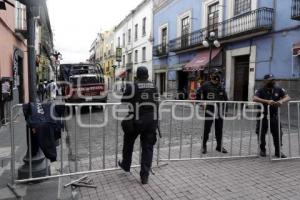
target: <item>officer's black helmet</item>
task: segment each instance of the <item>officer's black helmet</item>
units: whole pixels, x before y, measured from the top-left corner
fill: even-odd
[[[144,66],[140,66],[139,68],[138,66],[137,73],[137,79],[140,80],[144,80],[149,78],[148,69]]]

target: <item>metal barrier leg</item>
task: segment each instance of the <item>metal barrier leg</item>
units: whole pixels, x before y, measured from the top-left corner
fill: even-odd
[[[241,120],[239,124],[240,130],[240,141],[239,156],[243,155],[242,154],[243,136],[243,118],[241,112],[242,114],[242,109],[246,109],[245,108],[245,103],[244,105],[240,104],[239,109],[240,107],[239,118]],[[243,108],[242,107],[243,105]]]
[[[75,138],[74,136],[75,141],[74,146],[75,144],[75,172],[78,172],[78,159],[77,161],[78,153],[77,139],[78,141],[77,136],[77,120],[78,112],[78,108],[79,107],[75,106]]]
[[[194,127],[194,117],[193,115],[192,122],[191,132],[190,141],[190,158],[192,158],[193,148],[193,141]]]
[[[230,156],[233,156],[233,139],[235,124],[235,120],[232,120],[232,129],[231,134],[230,149]],[[235,115],[236,111],[236,103],[234,103],[233,113],[233,117]]]
[[[89,170],[92,170],[92,159],[91,144],[91,127],[90,125],[89,127],[89,135],[88,133],[89,141]],[[92,117],[92,108],[93,107],[89,106],[89,123],[91,126]]]
[[[269,159],[272,160],[272,156],[271,143],[271,121],[270,123],[271,119],[270,110],[270,106],[268,106],[268,141],[269,155]]]
[[[104,170],[106,167],[105,158],[106,160],[106,147],[105,149],[106,143],[106,129],[104,125],[103,130],[103,135],[102,140],[103,138],[102,145],[103,143],[103,148],[102,152],[103,150],[103,154],[102,157],[103,155],[102,166]],[[104,114],[106,110],[107,109],[105,105],[103,108]],[[105,119],[105,116],[104,117]]]
[[[158,137],[157,144],[157,158],[156,163],[157,161],[157,166],[159,166],[160,156],[160,137]]]
[[[298,102],[297,104],[297,112],[298,116],[297,117],[298,131],[298,147],[299,153],[298,151],[298,156],[300,156],[300,107],[299,109],[300,105]]]
[[[28,126],[27,128],[26,126],[26,129],[28,133],[28,142],[29,146],[28,144],[29,152],[29,178],[32,178],[32,145],[31,140],[32,142],[31,137],[31,131]]]
[[[252,148],[252,132],[250,128],[249,133],[249,144],[248,155],[251,155],[252,154],[251,150],[252,152],[251,146]],[[253,122],[252,122],[254,118],[253,112],[251,112],[251,125],[250,123],[251,127],[255,127],[253,125]]]
[[[61,135],[60,142],[60,165],[61,163],[60,169],[60,173],[63,174],[63,136],[64,130]],[[61,124],[63,124],[63,121],[61,116]]]
[[[116,149],[115,154],[115,167],[118,167],[118,137],[119,135],[118,130],[119,132],[118,128],[119,124],[118,115],[118,111],[116,114],[116,128],[115,143],[115,151]]]
[[[216,117],[218,117],[216,113],[218,112],[218,108],[216,103],[214,103],[214,111],[213,120],[213,124],[211,126],[211,151],[213,158],[215,154],[214,147],[213,149],[214,145],[214,138],[216,138]]]
[[[204,142],[204,134],[205,128],[206,114],[206,107],[205,109],[206,105],[203,105],[204,110],[203,108],[204,113],[203,114],[204,118],[203,123],[203,129],[201,138],[201,142],[200,147],[201,145],[200,152],[200,158],[204,157],[203,156],[203,150],[204,146],[203,148]]]
[[[282,141],[280,140],[282,140],[281,136],[282,138],[281,125],[281,110],[282,109],[278,108],[278,125],[277,123],[278,129],[278,144],[279,142],[278,146],[279,156],[280,159],[282,154],[281,149],[282,145]],[[291,154],[290,155],[291,157]]]
[[[182,116],[181,125],[180,140],[179,158],[180,160],[182,157],[182,147],[183,133],[183,123],[184,119],[183,121],[184,115],[184,105],[182,105]]]
[[[173,106],[172,104],[171,111],[170,116],[171,114],[170,119],[169,134],[169,144],[168,155],[168,159],[171,159],[171,141],[172,137],[171,139],[172,135],[172,128],[173,114]]]
[[[12,106],[10,113],[10,131],[11,147],[11,184],[14,185],[15,185],[15,157],[16,159],[15,152],[15,140],[13,118],[13,110],[14,110]]]

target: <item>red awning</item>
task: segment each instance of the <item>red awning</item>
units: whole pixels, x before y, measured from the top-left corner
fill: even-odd
[[[125,78],[127,75],[127,71],[125,70],[123,71],[121,71],[118,76],[120,78]]]
[[[206,66],[209,62],[209,54],[210,54],[209,50],[204,50],[206,51],[202,51],[195,56],[193,60],[192,60],[182,68],[184,69],[182,70],[187,71],[200,71],[204,70],[205,64]],[[212,50],[212,54],[211,58],[212,60],[220,53],[221,49],[222,48],[217,48],[219,49],[214,49]]]
[[[293,56],[300,56],[300,42],[295,44],[293,46],[292,52],[293,50]]]

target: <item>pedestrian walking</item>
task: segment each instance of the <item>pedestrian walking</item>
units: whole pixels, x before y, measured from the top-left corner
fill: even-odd
[[[55,100],[57,95],[57,92],[58,88],[56,82],[53,81],[55,80],[51,80],[48,86],[49,88],[50,100]]]
[[[127,118],[122,121],[122,127],[124,134],[123,148],[122,155],[122,161],[117,162],[124,171],[129,172],[132,160],[132,156],[134,145],[136,139],[140,134],[141,148],[142,146],[141,165],[140,176],[142,184],[147,184],[149,175],[151,168],[153,156],[153,147],[155,144],[157,139],[156,136],[156,131],[158,123],[157,116],[158,110],[158,106],[157,89],[154,84],[148,80],[148,71],[146,67],[139,67],[137,70],[137,80],[132,84],[127,84],[123,95],[122,102],[129,104],[132,108],[129,112]]]
[[[209,138],[209,134],[211,130],[211,126],[215,120],[215,135],[217,143],[216,150],[216,151],[224,153],[228,153],[226,149],[222,146],[223,123],[223,119],[221,113],[222,111],[223,113],[222,105],[219,103],[216,104],[216,106],[211,104],[205,106],[205,115],[204,130],[202,148],[202,153],[205,154],[207,153],[207,146],[206,144]],[[220,74],[216,71],[213,71],[210,75],[210,80],[204,83],[202,87],[198,91],[197,98],[198,100],[215,101],[226,101],[228,100],[226,92],[224,88],[225,87],[222,87]],[[216,110],[214,109],[217,108]]]
[[[42,103],[44,101],[45,89],[45,87],[43,81],[40,81],[39,85],[38,83],[37,93],[40,100]]]
[[[281,123],[279,128],[278,121],[278,109],[283,103],[288,102],[290,98],[285,89],[282,88],[276,85],[275,77],[271,74],[264,75],[263,87],[262,87],[256,91],[253,100],[254,102],[258,102],[264,104],[264,108],[261,131],[260,136],[260,156],[265,157],[266,155],[266,150],[265,146],[266,146],[265,136],[268,130],[268,106],[270,106],[270,130],[272,134],[275,150],[275,157],[287,158],[281,151],[282,142],[282,136]],[[257,120],[256,132],[259,137],[260,125],[260,120]]]

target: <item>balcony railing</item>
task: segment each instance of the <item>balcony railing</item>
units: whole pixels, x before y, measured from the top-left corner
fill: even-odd
[[[15,30],[17,34],[21,34],[24,37],[26,37],[27,28],[26,15],[26,8],[16,8],[15,25]]]
[[[224,40],[233,39],[240,36],[244,36],[248,34],[268,31],[272,29],[273,22],[273,18],[274,10],[271,8],[267,8],[263,7],[256,10],[250,11],[243,14],[224,21],[220,23],[213,25],[216,35],[220,41]],[[196,47],[203,44],[202,43],[208,35],[212,28],[206,27],[206,28],[187,34],[177,38],[170,41],[169,44],[170,51],[174,52],[188,49]]]
[[[296,20],[300,20],[300,0],[292,0],[292,5],[291,18]]]
[[[165,56],[168,54],[168,45],[166,44],[159,44],[161,45],[157,45],[153,47],[153,56],[158,56],[156,57]]]

